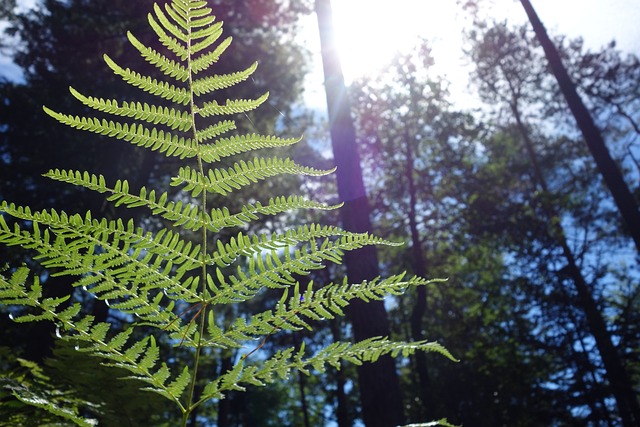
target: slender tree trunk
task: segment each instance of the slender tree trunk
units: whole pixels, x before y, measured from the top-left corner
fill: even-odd
[[[584,392],[584,397],[593,415],[605,421],[607,426],[612,427],[613,419],[605,401],[605,394],[603,388],[596,377],[596,368],[589,358],[588,351],[585,343],[588,332],[583,329],[584,320],[578,318],[572,310],[566,311],[570,323],[574,326],[573,330],[567,330],[570,339],[569,350],[575,369],[579,372],[575,376],[576,381]],[[571,297],[565,288],[562,282],[567,276],[564,274],[560,274],[558,284],[565,305],[571,304]],[[589,376],[591,385],[583,378],[588,375]],[[574,346],[577,342],[580,347],[580,351]]]
[[[26,344],[24,357],[29,360],[37,362],[43,362],[45,358],[52,356],[55,341],[58,334],[56,325],[52,322],[46,322],[42,321],[30,325],[32,328],[29,334]],[[43,292],[46,297],[65,297],[71,295],[74,290],[73,284],[78,278],[66,275],[57,277],[50,276],[45,283]],[[65,301],[60,307],[65,307],[69,306],[69,301]]]
[[[584,312],[586,317],[588,328],[594,339],[605,368],[606,374],[622,420],[625,427],[631,427],[640,425],[640,409],[637,399],[623,363],[612,341],[602,314],[580,269],[570,247],[556,211],[549,203],[543,202],[543,208],[549,220],[551,235],[558,241],[567,262],[567,271],[573,282],[578,296],[578,303]],[[528,131],[521,120],[517,105],[514,100],[511,106],[515,119],[534,169],[534,177],[537,184],[543,192],[548,193],[548,186],[539,166],[533,144],[529,137]]]
[[[413,271],[417,276],[426,277],[426,261],[417,225],[417,202],[416,187],[414,177],[414,156],[412,147],[409,141],[410,136],[407,131],[404,136],[405,144],[405,155],[406,163],[405,167],[409,197],[409,211],[408,215],[411,239],[412,261]],[[413,307],[410,320],[412,340],[419,341],[426,339],[423,332],[423,319],[427,309],[427,296],[426,287],[421,286],[416,289],[416,300]],[[430,394],[430,383],[428,374],[426,354],[423,352],[417,352],[414,356],[420,387],[420,391],[424,415],[429,418],[431,417],[429,406],[433,400]]]
[[[543,48],[553,73],[556,79],[592,155],[603,178],[610,191],[627,227],[628,232],[634,240],[637,250],[640,254],[640,210],[617,165],[611,156],[605,144],[601,133],[595,124],[591,115],[585,106],[565,68],[555,46],[549,37],[544,26],[537,15],[529,0],[521,0],[522,5],[526,12],[538,40]]]
[[[307,402],[306,398],[305,385],[305,380],[303,372],[298,372],[298,384],[300,395],[300,400],[301,408],[303,413],[304,427],[311,427]]]
[[[346,381],[344,369],[335,369],[336,379],[336,418],[338,427],[351,427],[353,424],[349,416],[348,407],[348,402],[345,390]],[[342,340],[339,321],[337,318],[330,320],[330,326],[333,342],[338,342]]]
[[[341,216],[344,228],[354,232],[371,232],[370,210],[364,186],[359,156],[357,151],[354,126],[339,59],[334,38],[331,5],[330,0],[316,0],[315,4],[319,27],[333,153],[337,169],[337,178],[339,198],[345,204],[341,211]],[[363,419],[367,427],[385,427],[396,426],[403,423],[404,417],[399,382],[393,360],[389,355],[381,358],[374,364],[364,364],[358,368]],[[358,341],[377,336],[388,336],[390,331],[386,312],[382,301],[366,303],[357,299],[351,304],[349,314],[352,322],[354,338]],[[374,247],[368,246],[356,251],[347,251],[345,259],[349,280],[354,283],[373,279],[379,275],[376,251]]]
[[[231,393],[227,393],[227,396],[223,399],[219,400],[218,404],[217,421],[217,427],[229,427],[231,424],[231,400],[232,396]],[[221,359],[221,364],[219,372],[219,375],[223,375],[233,368],[233,361],[230,355],[223,355]]]
[[[298,372],[298,386],[300,402],[300,407],[303,415],[304,427],[311,427],[308,406],[306,396],[306,383],[305,376],[302,372]],[[297,332],[293,332],[294,347],[299,348],[300,344],[300,338]]]

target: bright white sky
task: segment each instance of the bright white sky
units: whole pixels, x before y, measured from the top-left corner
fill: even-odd
[[[341,46],[341,58],[347,83],[363,74],[384,66],[393,56],[396,46],[412,47],[418,36],[427,37],[432,43],[438,73],[447,76],[452,83],[451,91],[459,97],[464,95],[468,73],[464,70],[460,45],[462,24],[465,16],[453,0],[332,0],[335,21]],[[640,54],[640,0],[531,0],[543,22],[551,34],[565,34],[571,37],[583,36],[589,48],[596,49],[613,39],[617,40],[619,49]],[[316,16],[309,16],[304,26],[303,43],[314,52],[314,71],[308,79],[306,101],[313,108],[325,109]],[[512,22],[524,22],[526,18],[518,0],[482,0],[484,14],[499,20],[507,19]],[[15,79],[20,73],[18,68],[11,66],[7,58],[0,57],[0,73]],[[32,5],[36,0],[18,0],[24,6]]]
[[[332,0],[333,10],[343,69],[347,83],[362,75],[384,66],[392,58],[396,46],[413,46],[418,36],[427,37],[432,43],[438,73],[447,76],[452,83],[451,91],[456,97],[464,96],[468,72],[463,69],[461,45],[461,29],[466,17],[454,0]],[[620,49],[640,55],[640,2],[636,0],[530,0],[551,35],[564,34],[573,37],[582,36],[590,49],[597,49],[615,38]],[[309,21],[305,44],[314,52],[315,71],[308,79],[306,102],[314,108],[325,109],[316,19],[313,15]],[[482,15],[515,23],[526,22],[526,16],[519,2],[514,0],[482,0]]]

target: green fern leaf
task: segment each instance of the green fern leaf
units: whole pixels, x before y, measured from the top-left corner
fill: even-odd
[[[189,167],[181,167],[177,177],[172,178],[171,186],[185,185],[184,190],[192,192],[192,197],[196,197],[203,192],[208,193],[217,193],[223,196],[264,179],[283,174],[315,176],[323,176],[331,173],[335,170],[320,170],[310,167],[300,166],[290,159],[268,158],[257,158],[249,162],[239,161],[230,168],[226,169],[211,169],[206,176],[200,172]]]
[[[194,80],[192,87],[193,92],[197,97],[211,92],[217,90],[228,88],[246,80],[257,68],[259,62],[255,62],[251,66],[243,71],[236,72],[236,73],[221,75],[215,75],[200,79]]]
[[[353,300],[381,300],[388,295],[401,295],[409,287],[424,286],[434,282],[402,275],[355,284],[343,280],[315,290],[312,282],[302,291],[298,279],[330,263],[341,263],[345,252],[372,245],[397,245],[372,235],[348,232],[337,227],[312,224],[273,233],[249,233],[259,216],[285,214],[298,209],[332,210],[338,207],[292,195],[269,198],[267,202],[241,203],[237,210],[210,206],[209,193],[227,197],[260,181],[281,175],[322,176],[332,172],[300,165],[291,160],[257,155],[252,161],[234,159],[226,169],[216,164],[236,155],[289,146],[302,140],[257,134],[227,135],[237,127],[229,115],[246,114],[268,101],[268,92],[255,99],[228,99],[220,104],[210,95],[246,81],[258,69],[257,61],[235,73],[215,74],[209,70],[233,42],[231,37],[223,38],[222,22],[217,21],[206,1],[174,0],[153,7],[147,21],[163,47],[151,48],[130,32],[126,37],[143,61],[154,66],[160,78],[122,67],[105,54],[103,58],[108,68],[125,82],[150,94],[157,102],[123,101],[90,97],[71,87],[71,94],[98,117],[70,115],[43,107],[46,113],[66,126],[106,136],[185,161],[170,181],[177,191],[158,191],[148,186],[130,190],[128,180],[121,177],[108,186],[106,177],[86,171],[51,169],[45,177],[103,194],[115,208],[146,208],[154,218],[148,224],[159,225],[157,232],[137,225],[131,220],[96,218],[91,212],[72,214],[51,209],[36,211],[4,201],[0,201],[0,244],[33,250],[35,259],[54,275],[72,276],[73,286],[104,302],[130,323],[123,330],[84,314],[80,303],[66,297],[48,298],[43,295],[43,284],[23,266],[7,275],[0,270],[0,304],[27,309],[12,318],[17,322],[48,320],[56,324],[56,336],[76,344],[76,350],[101,359],[104,364],[126,370],[127,377],[146,383],[144,389],[164,396],[178,408],[185,424],[194,409],[211,399],[222,399],[227,391],[243,391],[248,385],[261,386],[289,376],[293,370],[309,375],[312,369],[322,372],[329,366],[339,367],[344,360],[358,365],[387,355],[408,357],[418,351],[436,352],[455,360],[445,348],[434,342],[397,343],[380,337],[355,343],[335,342],[309,356],[304,344],[263,355],[255,365],[250,358],[276,331],[310,329],[315,322],[344,315],[345,309]],[[221,317],[220,305],[244,303],[267,288],[278,290],[282,295],[273,308],[229,322]],[[244,348],[246,352],[230,370],[215,378],[202,382],[202,353]],[[22,395],[24,401],[80,424],[87,421],[43,397]],[[183,365],[180,358],[169,362],[153,334],[194,357]]]
[[[265,148],[272,148],[283,147],[295,144],[299,142],[302,138],[283,138],[254,134],[247,135],[235,136],[228,138],[221,138],[217,140],[212,144],[202,146],[202,157],[203,161],[210,163],[218,161],[223,158],[242,153]],[[199,142],[203,142],[209,137],[203,133],[198,133],[197,137]]]
[[[221,42],[212,52],[204,53],[197,57],[193,59],[192,64],[192,69],[195,75],[208,69],[212,64],[216,63],[224,52],[230,45],[232,41],[232,37],[228,37],[228,38]]]
[[[136,72],[122,68],[107,55],[105,53],[104,60],[109,67],[126,82],[151,94],[159,96],[164,99],[172,101],[186,106],[190,98],[185,88],[178,88],[171,84],[166,82],[162,82],[150,77],[146,77]]]
[[[244,99],[236,100],[227,100],[224,105],[220,105],[216,100],[204,103],[201,108],[196,111],[201,117],[205,118],[210,116],[227,115],[248,112],[257,108],[267,100],[269,94],[267,93],[258,98],[253,100]]]
[[[106,135],[127,141],[135,145],[144,147],[159,151],[167,156],[174,156],[182,158],[189,158],[197,156],[197,144],[189,138],[181,137],[154,128],[150,130],[140,125],[115,122],[93,118],[81,117],[62,114],[44,107],[44,111],[57,120],[74,128],[81,130],[87,130],[102,135]]]
[[[189,73],[185,66],[167,58],[162,54],[146,46],[135,37],[132,33],[128,32],[127,36],[132,45],[136,47],[146,61],[154,65],[162,72],[166,75],[182,82],[186,82],[189,77]]]
[[[123,102],[121,107],[116,100],[106,100],[90,97],[86,97],[73,88],[69,87],[71,94],[86,105],[96,110],[109,113],[114,115],[139,119],[149,123],[166,125],[175,130],[188,131],[191,127],[191,119],[187,112],[181,112],[164,107],[159,107],[152,105],[137,103],[131,103]]]

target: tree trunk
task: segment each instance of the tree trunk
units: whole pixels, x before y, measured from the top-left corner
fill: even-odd
[[[333,154],[337,168],[337,179],[339,198],[345,204],[341,210],[341,218],[345,229],[354,232],[371,232],[370,210],[364,186],[360,161],[356,146],[355,131],[333,32],[332,14],[330,0],[316,0],[315,5],[318,20]],[[398,377],[393,359],[386,355],[373,364],[364,364],[358,368],[363,419],[366,427],[385,427],[396,426],[403,423],[404,417]],[[357,299],[351,304],[349,312],[353,328],[354,339],[358,341],[377,336],[388,336],[390,332],[388,318],[382,301],[366,303]],[[353,284],[379,276],[376,250],[373,246],[368,246],[356,251],[348,251],[345,256],[348,277]]]
[[[407,132],[404,137],[405,143],[406,176],[409,195],[409,222],[412,248],[412,264],[414,274],[421,277],[426,277],[426,261],[417,225],[417,202],[416,187],[414,177],[414,157],[412,147],[410,143],[410,137]],[[423,331],[423,319],[427,309],[427,296],[426,287],[422,286],[416,288],[416,300],[412,310],[410,321],[411,327],[411,333],[413,341],[420,341],[425,339]],[[421,398],[425,417],[432,418],[428,407],[432,401],[430,393],[430,384],[428,374],[426,354],[423,352],[417,352],[414,356],[419,381]]]
[[[637,250],[640,254],[640,210],[617,165],[611,156],[604,142],[601,132],[596,126],[590,113],[586,108],[564,66],[555,46],[548,36],[544,27],[532,6],[529,0],[520,0],[531,23],[537,38],[543,48],[552,71],[557,80],[561,90],[603,178],[610,191],[627,227],[627,231],[634,240]]]
[[[300,408],[302,412],[303,417],[304,427],[311,427],[310,419],[309,414],[309,410],[306,397],[306,383],[305,376],[302,372],[298,371],[297,373],[298,379],[298,385],[300,404]],[[297,332],[294,331],[292,335],[293,335],[294,346],[299,349],[301,340]]]
[[[219,400],[218,404],[217,417],[217,427],[229,427],[231,424],[231,405],[232,393],[227,393],[224,399]],[[221,364],[219,372],[220,376],[230,371],[233,367],[233,362],[232,358],[230,354],[224,354],[221,359]]]
[[[349,416],[347,396],[345,392],[346,379],[344,371],[344,368],[335,370],[336,380],[336,393],[335,397],[336,403],[336,419],[338,427],[351,427],[353,423]],[[330,320],[330,326],[333,342],[338,342],[342,340],[341,336],[339,320],[337,318]],[[341,361],[341,367],[343,364]]]

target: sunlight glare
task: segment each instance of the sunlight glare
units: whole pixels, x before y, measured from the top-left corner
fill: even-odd
[[[459,27],[454,24],[456,10],[454,1],[430,0],[395,0],[391,2],[383,0],[332,0],[332,6],[340,56],[347,83],[359,77],[374,73],[391,61],[396,52],[408,51],[416,47],[420,37],[427,38],[434,48],[437,56],[446,55],[460,56],[460,42]]]

